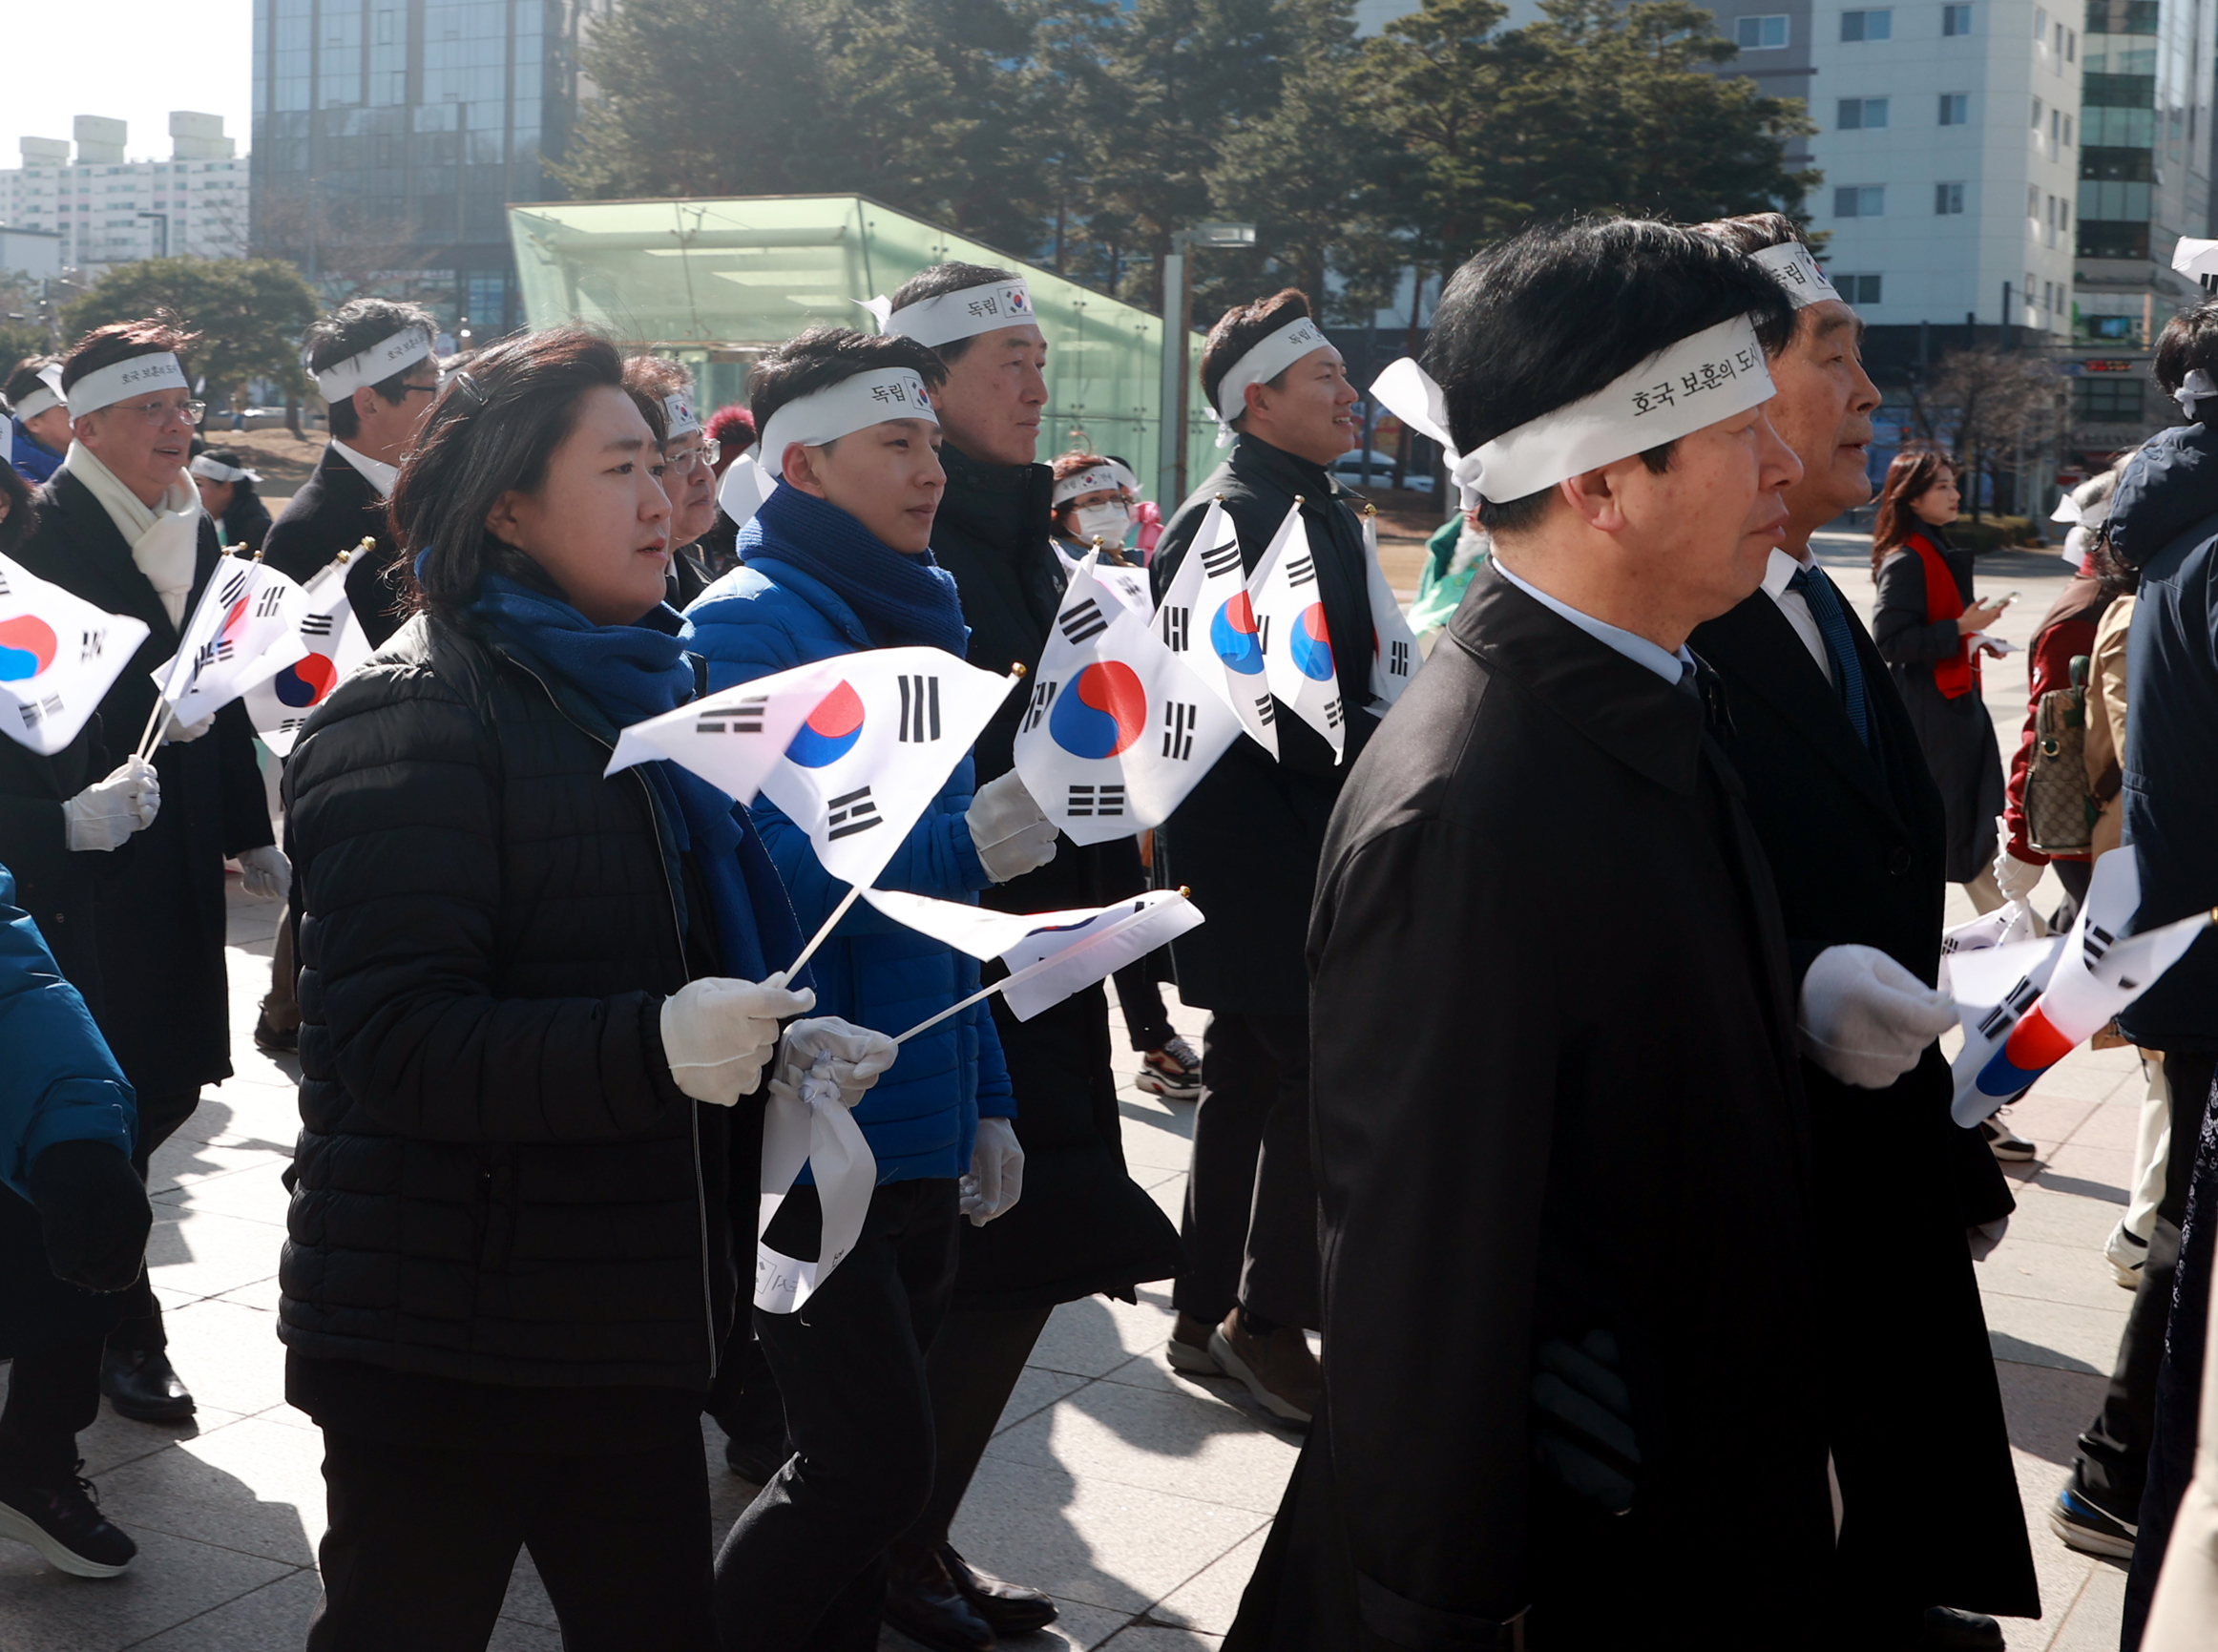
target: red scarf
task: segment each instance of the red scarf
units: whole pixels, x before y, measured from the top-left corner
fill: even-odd
[[[1912,533],[1903,544],[1922,561],[1926,587],[1926,622],[1955,621],[1963,614],[1965,606],[1955,576],[1937,547],[1922,533]],[[1935,683],[1944,698],[1955,700],[1974,691],[1979,684],[1979,666],[1968,638],[1959,638],[1956,656],[1934,666]]]

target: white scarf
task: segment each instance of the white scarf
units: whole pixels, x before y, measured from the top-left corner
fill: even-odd
[[[133,563],[151,584],[173,626],[180,625],[194,579],[202,510],[197,489],[181,467],[157,509],[148,507],[86,447],[73,440],[62,464],[95,497],[131,548]]]

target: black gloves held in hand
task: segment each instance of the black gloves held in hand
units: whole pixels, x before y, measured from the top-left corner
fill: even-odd
[[[143,1184],[127,1157],[110,1141],[71,1139],[47,1147],[32,1163],[28,1180],[31,1202],[40,1215],[49,1266],[58,1279],[94,1291],[114,1292],[129,1288],[138,1278],[151,1223],[151,1210]]]
[[[1641,1456],[1632,1428],[1629,1391],[1618,1369],[1620,1354],[1614,1336],[1597,1328],[1575,1345],[1557,1338],[1540,1344],[1531,1389],[1533,1443],[1536,1456],[1572,1491],[1614,1515],[1631,1509]]]

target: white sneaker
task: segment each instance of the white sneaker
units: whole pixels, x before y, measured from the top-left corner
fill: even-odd
[[[2128,1231],[2122,1222],[2115,1225],[2103,1247],[2103,1253],[2113,1269],[2118,1285],[2129,1290],[2137,1288],[2147,1252],[2147,1242]]]

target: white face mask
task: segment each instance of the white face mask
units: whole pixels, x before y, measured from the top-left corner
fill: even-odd
[[[1130,527],[1131,518],[1128,507],[1115,502],[1078,508],[1072,514],[1078,540],[1089,543],[1099,536],[1105,544],[1116,545],[1122,542]]]

